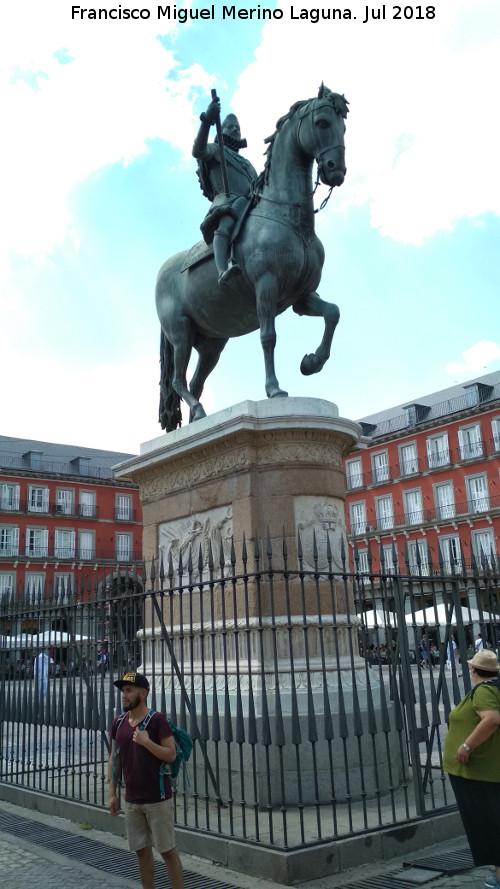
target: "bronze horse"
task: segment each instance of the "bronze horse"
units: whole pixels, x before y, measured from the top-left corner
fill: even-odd
[[[329,357],[332,340],[339,318],[338,306],[323,301],[315,291],[319,283],[324,259],[324,248],[315,234],[312,177],[313,161],[318,163],[318,178],[331,188],[342,184],[345,176],[344,138],[347,103],[344,97],[322,86],[316,98],[295,103],[278,122],[274,135],[270,138],[265,167],[257,182],[254,202],[235,245],[235,258],[244,273],[220,287],[213,258],[185,269],[187,250],[174,255],[160,268],[156,288],[156,306],[162,329],[161,342],[160,423],[169,432],[181,424],[180,398],[190,406],[190,421],[206,416],[200,400],[205,381],[214,368],[227,341],[260,328],[265,367],[266,395],[271,398],[288,395],[279,386],[274,367],[274,351],[276,342],[275,317],[291,306],[298,315],[324,317],[325,326],[323,338],[317,350],[301,359],[301,372],[307,375],[320,371]],[[186,373],[193,347],[200,358],[188,389]]]

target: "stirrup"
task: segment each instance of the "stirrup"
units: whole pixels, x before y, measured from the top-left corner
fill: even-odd
[[[228,281],[234,276],[241,274],[241,270],[240,266],[236,263],[231,263],[224,271],[220,273],[218,280],[218,284],[221,285]]]

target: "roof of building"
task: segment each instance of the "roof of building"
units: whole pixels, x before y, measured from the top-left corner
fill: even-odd
[[[423,420],[427,422],[447,416],[465,410],[474,406],[466,392],[477,386],[478,399],[477,404],[486,406],[500,399],[500,371],[497,371],[403,403],[362,418],[358,421],[366,434],[370,437],[377,437],[405,430]],[[409,423],[409,413],[407,408],[416,407],[416,419],[413,423]]]
[[[35,440],[17,438],[0,435],[0,469],[5,470],[21,471],[92,477],[105,479],[114,477],[112,467],[121,462],[135,456],[131,454]]]

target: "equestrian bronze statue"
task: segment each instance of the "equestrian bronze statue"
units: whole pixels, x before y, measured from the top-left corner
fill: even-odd
[[[304,356],[300,365],[304,375],[320,372],[329,357],[332,340],[339,318],[338,307],[321,299],[317,293],[324,259],[324,248],[315,234],[312,171],[314,160],[318,166],[318,180],[331,188],[342,185],[345,176],[344,133],[348,105],[344,97],[322,86],[314,99],[296,102],[277,123],[275,133],[265,141],[268,145],[265,168],[249,189],[241,178],[253,179],[251,164],[239,164],[228,152],[239,153],[239,124],[233,146],[227,145],[223,130],[216,147],[208,144],[208,131],[216,116],[213,99],[201,124],[193,152],[207,167],[200,174],[200,183],[213,204],[202,226],[203,236],[217,248],[217,232],[222,231],[223,243],[214,262],[214,249],[203,242],[170,258],[159,270],[156,288],[156,304],[162,330],[161,339],[160,424],[168,432],[181,425],[180,399],[189,404],[191,421],[206,416],[200,400],[206,379],[216,365],[229,338],[240,336],[260,328],[265,370],[265,387],[268,398],[283,397],[288,394],[280,388],[274,367],[275,317],[291,306],[298,315],[324,317],[323,339],[315,352]],[[198,364],[188,387],[186,372],[193,347],[199,354]],[[229,254],[229,234],[233,239]],[[239,179],[233,171],[233,166],[239,171]],[[223,150],[225,158],[216,157]]]

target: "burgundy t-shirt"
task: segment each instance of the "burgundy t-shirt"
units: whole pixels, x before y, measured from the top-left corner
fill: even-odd
[[[110,734],[119,752],[125,786],[125,801],[133,803],[152,803],[171,798],[172,794],[170,779],[167,775],[160,775],[161,761],[142,746],[133,742],[133,736],[136,726],[131,726],[127,714],[117,730],[116,726],[120,716],[114,719],[111,727]],[[146,729],[151,740],[160,745],[161,740],[172,735],[170,727],[166,718],[163,714],[155,712],[148,723]]]

